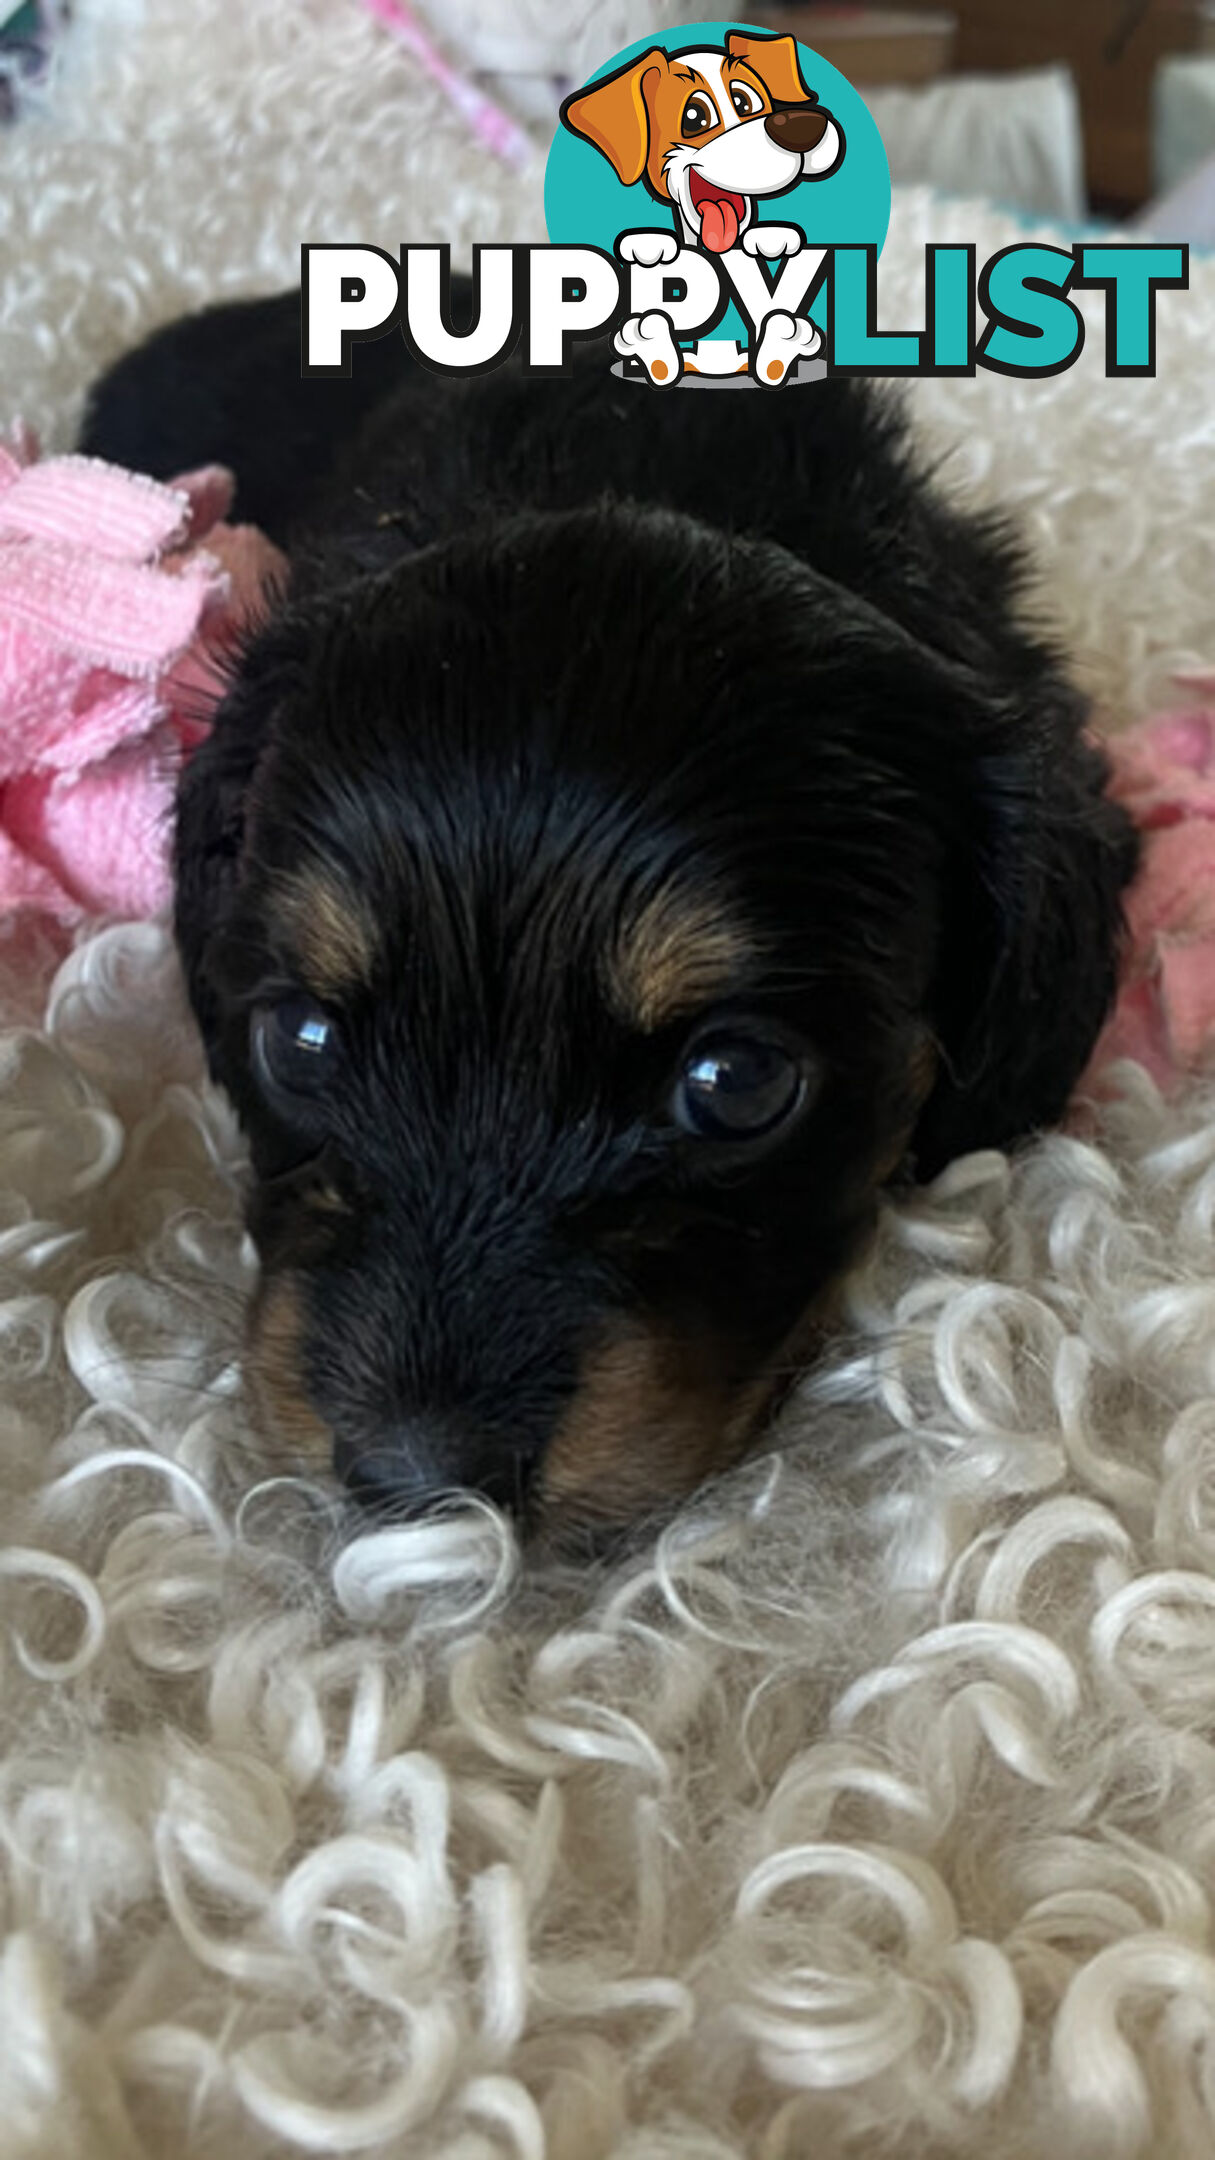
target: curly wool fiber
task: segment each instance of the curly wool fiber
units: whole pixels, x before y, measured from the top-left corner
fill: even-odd
[[[330,1490],[264,1475],[240,1408],[240,1330],[253,1262],[239,1225],[240,1141],[203,1072],[164,929],[130,924],[97,929],[66,957],[32,927],[0,945],[0,1483],[0,2121],[7,2160],[268,2160],[319,2152],[433,2160],[804,2160],[804,2155],[1206,2157],[1215,2132],[1215,1097],[1165,1104],[1133,1068],[1092,1133],[1050,1136],[1018,1159],[975,1155],[887,1216],[836,1353],[801,1389],[774,1447],[595,1574],[524,1568],[509,1529],[488,1506],[357,1536]],[[300,238],[539,238],[539,179],[497,169],[353,3],[259,0],[213,12],[162,0],[97,0],[82,9],[46,111],[0,137],[0,372],[6,403],[63,443],[88,376],[140,332],[194,301],[293,279]],[[1196,259],[1190,295],[1163,296],[1156,382],[1106,381],[1098,294],[1081,297],[1090,335],[1076,369],[1039,385],[991,377],[913,386],[921,423],[953,483],[1021,510],[1062,628],[1114,718],[1160,698],[1170,669],[1210,658],[1215,448],[1209,396],[1215,269]],[[924,239],[976,240],[980,259],[1022,235],[994,211],[902,197],[881,266],[883,327],[919,321]]]
[[[1168,1107],[1131,1067],[1099,1141],[1057,1134],[1016,1162],[977,1154],[886,1216],[838,1355],[805,1382],[772,1448],[594,1574],[522,1568],[509,1526],[488,1504],[357,1535],[328,1489],[259,1475],[237,1388],[240,1308],[251,1266],[238,1221],[239,1144],[185,1029],[167,932],[145,923],[95,931],[50,982],[45,1027],[2,1036],[0,1334],[6,1357],[0,1779],[0,2100],[8,2150],[21,2156],[358,2153],[564,2160],[899,2151],[945,2153],[1201,2154],[1215,2133],[1215,1358],[1209,1281],[1215,1189],[1215,1098]]]

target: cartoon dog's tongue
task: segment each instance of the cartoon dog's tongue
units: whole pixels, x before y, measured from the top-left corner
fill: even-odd
[[[725,198],[709,198],[701,207],[701,235],[704,245],[712,252],[725,252],[735,244],[739,228],[739,220],[731,201]]]
[[[690,189],[693,205],[700,213],[700,235],[703,245],[711,252],[724,253],[736,244],[745,205],[739,194],[713,189],[694,171],[690,174]]]

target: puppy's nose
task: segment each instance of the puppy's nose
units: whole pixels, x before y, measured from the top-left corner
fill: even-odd
[[[829,116],[819,108],[810,106],[799,106],[772,111],[764,120],[765,131],[780,147],[800,154],[815,148],[827,130]]]
[[[447,1418],[417,1415],[397,1420],[370,1443],[356,1446],[339,1442],[335,1450],[335,1471],[354,1498],[372,1513],[390,1513],[398,1520],[421,1516],[454,1490],[476,1490],[508,1510],[522,1506],[527,1483],[519,1457],[501,1442],[471,1434]]]

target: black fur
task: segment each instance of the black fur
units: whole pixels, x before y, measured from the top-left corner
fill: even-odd
[[[346,1467],[411,1494],[465,1481],[517,1502],[543,1489],[546,1449],[574,1411],[597,1347],[640,1330],[737,1405],[861,1245],[894,1154],[923,1177],[966,1148],[1007,1145],[1060,1117],[1111,1000],[1133,837],[1082,734],[1085,707],[1055,655],[1017,613],[1023,560],[1006,527],[952,506],[920,472],[895,403],[843,380],[777,392],[654,391],[610,377],[603,349],[581,350],[569,377],[531,382],[513,367],[459,386],[410,367],[395,337],[354,353],[358,391],[321,418],[297,372],[298,317],[277,301],[169,339],[124,364],[94,398],[86,447],[160,470],[223,454],[242,472],[244,507],[292,545],[294,593],[250,650],[182,789],[177,841],[178,934],[209,1057],[248,1125],[257,1177],[250,1214],[266,1267],[303,1285],[302,1380]],[[781,1139],[747,1150],[690,1137],[671,1123],[669,1089],[696,1017],[648,1031],[624,1020],[604,991],[605,957],[643,902],[676,887],[732,911],[762,950],[726,1004],[809,1046],[821,1075],[817,1102]],[[249,1062],[249,1013],[294,988],[294,958],[266,927],[283,877],[318,864],[368,906],[379,933],[372,981],[342,1005],[342,1081],[304,1118],[271,1101]],[[319,1165],[347,1211],[304,1223],[300,1192]],[[654,1478],[655,1493],[687,1484],[730,1449]],[[621,1492],[587,1495],[587,1517],[630,1512]],[[928,1044],[936,1083],[916,1092]]]

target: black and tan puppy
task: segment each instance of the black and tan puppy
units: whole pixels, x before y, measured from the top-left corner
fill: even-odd
[[[835,381],[777,395],[653,394],[609,376],[603,351],[583,352],[569,377],[531,382],[510,369],[460,386],[413,371],[388,339],[364,382],[300,384],[295,299],[187,326],[132,357],[96,395],[85,447],[163,471],[220,455],[247,476],[242,508],[293,544],[294,592],[247,652],[182,790],[177,840],[178,938],[213,1070],[233,1094],[252,1146],[249,1218],[264,1268],[247,1351],[253,1396],[278,1459],[329,1466],[361,1493],[409,1508],[457,1485],[481,1488],[548,1528],[623,1523],[740,1456],[829,1320],[833,1287],[864,1245],[883,1183],[977,1145],[1008,1143],[1060,1116],[1110,1001],[1132,838],[1081,735],[1084,707],[1052,655],[1017,619],[1019,558],[1004,532],[948,506],[915,470],[896,411],[863,387]],[[345,460],[310,500],[319,455]]]

